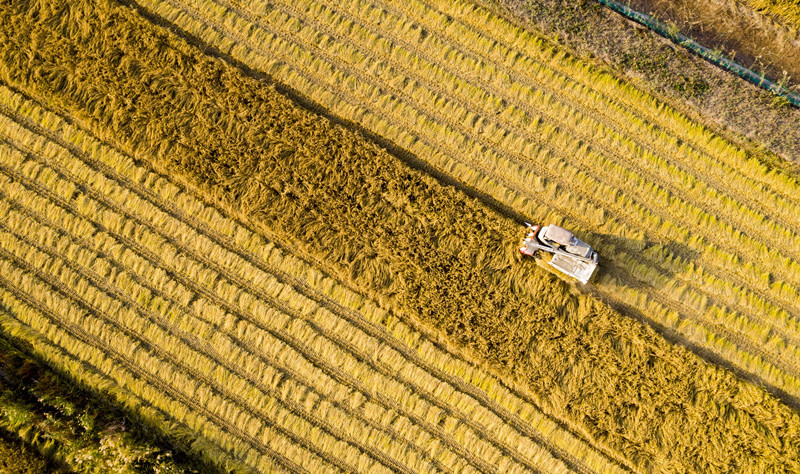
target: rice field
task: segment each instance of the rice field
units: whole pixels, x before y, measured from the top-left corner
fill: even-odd
[[[629,86],[566,55],[553,46],[466,2],[434,1],[313,1],[240,4],[223,0],[171,1],[143,0],[139,4],[255,70],[264,71],[335,114],[393,142],[434,167],[502,203],[533,222],[564,223],[606,256],[607,267],[590,291],[614,305],[642,314],[654,325],[689,344],[712,352],[715,357],[770,387],[773,392],[797,401],[800,395],[799,348],[800,221],[799,188],[796,178],[765,167],[758,159]]]
[[[3,141],[0,153],[3,189],[0,261],[2,272],[3,328],[25,339],[88,385],[112,386],[119,400],[159,421],[168,432],[175,423],[190,433],[203,433],[195,442],[220,465],[261,469],[379,471],[485,470],[620,471],[623,467],[540,411],[533,403],[472,364],[449,353],[392,315],[191,196],[186,192],[55,115],[3,87],[0,105]]]
[[[18,28],[0,32],[0,206],[0,324],[5,332],[32,344],[40,357],[149,421],[182,448],[227,471],[535,471],[540,472],[699,471],[800,469],[798,354],[798,182],[663,105],[477,7],[461,2],[279,2],[246,4],[204,1],[93,2],[3,5],[1,20]],[[557,279],[515,253],[522,229],[511,215],[570,226],[605,258],[598,278],[585,289]],[[338,116],[336,123],[300,107],[277,90]],[[358,132],[390,142],[394,156]]]

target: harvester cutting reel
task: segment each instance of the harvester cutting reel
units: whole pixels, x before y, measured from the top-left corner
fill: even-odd
[[[575,237],[573,233],[561,227],[552,224],[543,227],[526,223],[528,230],[520,248],[521,253],[538,259],[543,258],[545,254],[553,254],[547,263],[559,271],[586,284],[593,274],[599,263],[599,256],[589,245]]]

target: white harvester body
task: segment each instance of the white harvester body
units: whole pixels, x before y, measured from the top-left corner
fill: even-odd
[[[543,251],[553,255],[548,264],[563,273],[578,280],[585,285],[593,274],[599,262],[599,256],[589,245],[575,237],[573,233],[561,227],[553,225],[543,226],[526,224],[529,230],[522,242],[520,253],[537,258]]]

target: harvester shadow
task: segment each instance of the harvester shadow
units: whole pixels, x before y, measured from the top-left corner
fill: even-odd
[[[576,234],[581,239],[585,238],[601,256],[601,262],[593,281],[608,276],[613,277],[616,285],[624,286],[638,290],[656,286],[652,283],[644,281],[641,276],[643,272],[661,282],[675,278],[676,274],[675,267],[688,264],[695,265],[700,253],[680,243],[672,241],[664,244],[643,240],[630,239],[611,234],[585,232]],[[641,323],[649,326],[671,344],[682,346],[709,363],[733,373],[739,378],[762,388],[785,404],[800,411],[800,399],[777,386],[770,383],[756,374],[743,370],[707,348],[688,339],[681,333],[670,327],[663,325],[632,304],[627,303],[623,298],[614,298],[591,281],[588,285],[573,285],[579,292],[590,295],[602,301],[620,313],[632,317]],[[724,302],[716,302],[713,295],[707,294],[707,303],[725,306]],[[624,249],[626,262],[614,258]],[[676,256],[683,262],[675,262]],[[640,266],[634,271],[633,265]]]

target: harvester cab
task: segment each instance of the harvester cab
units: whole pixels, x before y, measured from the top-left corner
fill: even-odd
[[[586,284],[593,274],[599,262],[599,256],[589,245],[575,237],[572,232],[558,226],[550,225],[543,227],[526,223],[528,230],[520,248],[521,253],[538,259],[544,256],[543,253],[553,254],[547,263],[559,271]]]

